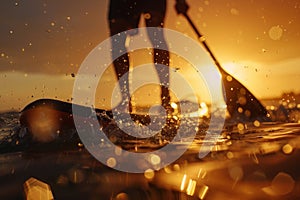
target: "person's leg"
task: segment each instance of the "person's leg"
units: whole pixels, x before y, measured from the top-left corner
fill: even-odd
[[[154,58],[154,64],[160,81],[161,87],[161,101],[163,106],[166,107],[170,102],[169,81],[170,83],[169,66],[169,51],[164,39],[162,29],[152,29],[148,31],[149,37],[151,38],[154,49],[153,48]]]
[[[169,76],[169,53],[167,44],[165,39],[163,29],[159,29],[163,27],[166,6],[166,2],[162,0],[160,3],[161,6],[155,10],[147,10],[145,21],[147,27],[153,27],[150,29],[148,29],[148,35],[153,46],[154,50],[154,62],[157,73],[158,74],[161,86],[161,97],[162,105],[168,109],[170,101],[169,82],[170,77]]]
[[[115,0],[110,0],[108,18],[109,21],[110,35],[115,37],[111,40],[112,48],[113,64],[115,71],[119,84],[122,100],[120,107],[128,105],[127,104],[128,101],[130,106],[129,77],[129,56],[127,50],[125,46],[125,42],[128,34],[122,34],[116,35],[119,33],[133,29],[137,28],[140,17],[140,12],[135,2],[131,0],[121,0],[123,1]]]
[[[127,26],[125,21],[121,19],[115,19],[109,21],[110,31],[111,36],[115,36],[111,39],[112,48],[112,52],[113,64],[114,68],[119,84],[121,96],[122,100],[121,99],[121,104],[125,104],[130,101],[129,80],[128,82],[129,68],[129,58],[126,47],[125,46],[125,42],[127,35],[125,34],[115,35],[117,34],[127,30]],[[120,80],[122,76],[122,81],[120,81]]]

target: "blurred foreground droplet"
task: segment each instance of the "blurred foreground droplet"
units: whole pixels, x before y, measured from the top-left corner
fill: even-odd
[[[197,182],[195,180],[191,179],[190,179],[188,183],[187,189],[186,190],[186,194],[190,196],[193,196],[195,192]]]
[[[209,187],[205,185],[203,185],[203,186],[199,188],[198,198],[201,200],[206,198],[205,197],[208,191]]]
[[[287,144],[282,147],[282,151],[286,154],[291,154],[293,152],[293,148],[292,145],[288,144]]]
[[[32,177],[31,177],[24,183],[24,187],[25,195],[27,200],[50,200],[54,199],[51,189],[49,185],[43,182]]]
[[[280,196],[288,194],[294,190],[295,186],[295,180],[288,174],[284,172],[281,172],[277,174],[272,181],[270,186],[262,189],[264,192],[272,196]]]
[[[122,192],[123,193],[119,193],[116,197],[115,200],[128,200],[129,198],[127,194]]]
[[[145,178],[149,179],[153,179],[155,175],[155,172],[151,169],[147,169],[146,171],[145,169],[144,176]]]

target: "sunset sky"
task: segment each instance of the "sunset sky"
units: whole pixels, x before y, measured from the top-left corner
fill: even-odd
[[[71,99],[74,79],[81,64],[90,51],[110,36],[107,23],[108,0],[87,0],[83,1],[59,0],[1,0],[0,18],[1,23],[0,38],[0,111],[13,109],[20,110],[28,103],[36,99],[44,97],[55,98],[66,100]],[[211,49],[224,68],[232,75],[246,86],[257,98],[264,98],[278,96],[283,92],[295,91],[300,93],[300,0],[186,0],[190,6],[189,14],[202,34],[204,34]],[[183,16],[178,16],[174,9],[175,0],[169,0],[165,24],[166,28],[181,32],[197,40],[196,36]],[[113,88],[111,83],[104,83],[103,89],[99,93],[103,101],[99,103],[104,106],[109,100]],[[189,78],[193,77],[192,72],[183,67],[182,71]],[[113,72],[110,68],[106,74],[111,77],[110,81],[115,81]]]

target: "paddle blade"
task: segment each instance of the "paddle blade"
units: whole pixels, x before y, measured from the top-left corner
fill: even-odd
[[[219,70],[221,72],[222,76],[224,96],[226,101],[228,111],[230,115],[230,120],[236,122],[246,122],[253,121],[257,120],[263,122],[267,122],[271,121],[270,115],[262,104],[255,97],[250,91],[237,80],[226,72],[221,66],[217,59],[214,55],[203,37],[204,36],[200,33],[191,19],[186,13],[183,14],[195,32],[199,39],[199,40],[205,49],[209,54]]]
[[[256,120],[262,122],[270,122],[271,120],[269,113],[266,109],[260,102],[249,90],[233,77],[222,70],[223,89],[228,111],[232,120],[240,122],[247,122]]]

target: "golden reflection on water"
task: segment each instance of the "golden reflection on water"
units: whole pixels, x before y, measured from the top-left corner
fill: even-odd
[[[243,132],[241,133],[238,125],[233,125],[232,129],[226,129],[218,139],[216,144],[209,141],[203,141],[202,136],[198,135],[188,150],[182,157],[172,164],[167,166],[160,170],[155,170],[155,166],[163,163],[163,156],[153,153],[149,154],[148,161],[152,166],[142,174],[121,173],[114,170],[104,168],[97,162],[77,143],[75,145],[78,151],[73,152],[52,152],[46,155],[56,159],[51,160],[42,153],[33,154],[28,151],[27,156],[20,156],[17,160],[11,156],[2,156],[0,170],[1,177],[8,176],[22,177],[24,173],[35,174],[34,167],[39,166],[42,161],[48,165],[42,165],[42,170],[46,166],[51,166],[49,172],[56,171],[56,167],[62,166],[61,172],[55,174],[54,181],[45,180],[53,189],[53,195],[59,194],[58,188],[80,188],[84,186],[90,187],[92,191],[101,194],[108,194],[114,199],[135,199],[128,190],[135,188],[151,193],[167,194],[172,193],[181,195],[178,199],[250,199],[300,199],[299,188],[299,155],[300,141],[299,137],[300,129],[299,124],[259,123],[259,127],[255,123],[243,124]],[[116,157],[123,154],[124,150],[117,146],[114,150],[115,155],[108,158],[106,164],[111,167],[118,165]],[[197,157],[200,145],[205,145],[209,153],[206,157],[201,159]],[[178,149],[185,143],[184,140],[178,143]],[[153,199],[168,199],[159,195]]]

